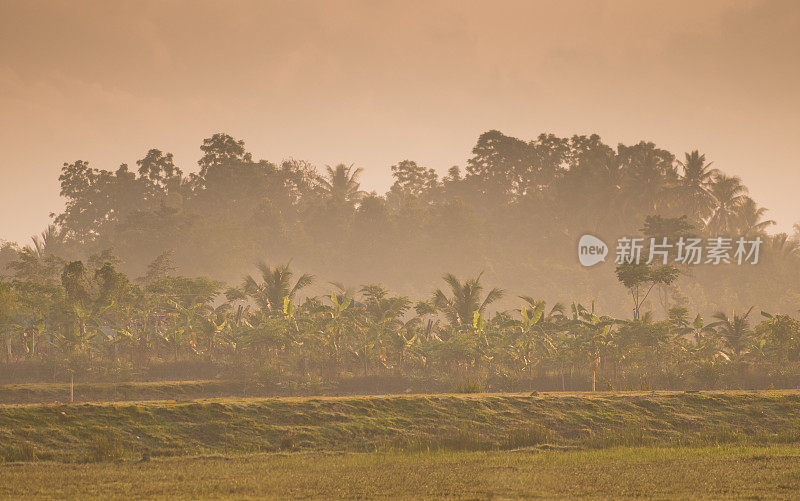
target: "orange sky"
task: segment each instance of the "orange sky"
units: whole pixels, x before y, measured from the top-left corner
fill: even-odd
[[[605,1],[477,2],[455,1],[222,2],[182,1],[136,2],[45,2],[0,0],[0,238],[20,241],[41,230],[61,204],[57,179],[62,162],[85,159],[93,166],[113,169],[123,162],[133,165],[151,147],[173,152],[184,171],[195,170],[201,139],[221,130],[245,140],[255,157],[276,161],[292,156],[321,165],[347,162],[364,168],[363,187],[384,190],[390,183],[389,166],[407,157],[443,172],[451,165],[464,164],[479,133],[492,128],[527,140],[545,131],[563,135],[598,132],[608,144],[648,139],[676,153],[699,148],[721,169],[740,176],[784,231],[800,220],[797,190],[800,183],[800,1],[675,2]]]

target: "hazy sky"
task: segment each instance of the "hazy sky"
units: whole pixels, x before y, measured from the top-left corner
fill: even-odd
[[[742,177],[754,196],[787,231],[800,217],[800,1],[675,1],[497,2],[436,1],[202,2],[198,0],[146,2],[45,2],[0,0],[0,239],[25,240],[48,224],[50,212],[60,210],[58,175],[62,162],[85,159],[95,167],[114,169],[122,162],[132,165],[152,147],[172,152],[184,171],[195,171],[201,140],[220,130],[244,140],[255,157],[276,161],[292,156],[321,165],[347,162],[364,168],[363,187],[384,191],[390,183],[389,166],[407,157],[443,172],[452,164],[464,165],[479,133],[493,128],[527,140],[545,131],[561,135],[599,133],[610,146],[646,139],[679,154],[697,147],[720,168]]]

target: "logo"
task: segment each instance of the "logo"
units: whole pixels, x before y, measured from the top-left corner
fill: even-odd
[[[596,237],[588,234],[581,237],[578,244],[578,257],[581,264],[585,267],[590,267],[600,262],[604,262],[608,252],[608,247],[603,241]]]

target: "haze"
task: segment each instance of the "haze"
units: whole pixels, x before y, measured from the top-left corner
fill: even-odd
[[[798,221],[796,196],[800,125],[800,4],[793,2],[426,2],[165,2],[5,2],[0,2],[0,149],[0,209],[4,215],[0,238],[23,242],[50,222],[49,214],[63,209],[57,178],[62,163],[82,159],[99,168],[113,169],[124,162],[132,165],[152,147],[175,153],[176,163],[188,172],[196,171],[201,139],[221,130],[245,141],[250,152],[275,162],[292,156],[320,166],[342,162],[364,168],[362,187],[384,191],[391,183],[389,166],[407,157],[443,173],[454,163],[463,166],[479,133],[493,128],[526,139],[545,131],[561,135],[599,133],[608,145],[645,139],[677,153],[699,148],[716,166],[740,177],[783,232]]]

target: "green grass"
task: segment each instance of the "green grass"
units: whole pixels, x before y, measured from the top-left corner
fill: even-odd
[[[601,449],[618,447],[738,444],[751,445],[800,443],[800,392],[733,392],[636,394],[544,395],[490,394],[248,399],[222,399],[110,403],[0,405],[0,461],[31,461],[92,462],[114,460],[136,460],[145,455],[153,457],[217,454],[229,455],[286,451],[489,451],[530,447],[566,449]]]
[[[74,388],[74,397],[76,402],[99,401],[169,400],[237,396],[263,396],[269,394],[271,389],[257,383],[250,383],[239,381],[215,380],[198,380],[196,381],[134,382],[112,383],[75,383]],[[0,385],[0,404],[14,404],[68,402],[70,397],[70,383],[30,383],[20,384]]]
[[[527,450],[474,452],[378,453],[277,453],[233,456],[161,458],[142,463],[126,462],[87,464],[44,463],[21,463],[0,465],[0,497],[5,498],[218,498],[310,497],[319,498],[432,498],[451,497],[468,499],[531,497],[641,498],[650,497],[665,499],[728,498],[792,499],[800,492],[800,448],[793,446],[752,447],[724,446],[696,448],[619,448],[566,452]]]

